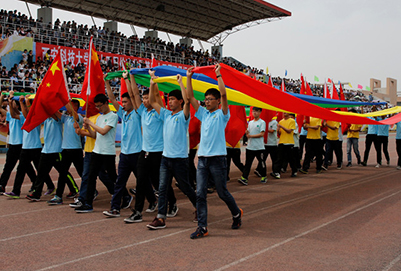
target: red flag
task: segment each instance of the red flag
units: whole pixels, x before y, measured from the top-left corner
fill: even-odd
[[[328,79],[328,83],[331,83],[332,81],[329,77]]]
[[[235,146],[242,137],[244,134],[247,128],[247,123],[246,118],[245,107],[241,106],[229,105],[230,114],[230,118],[227,124],[225,131],[226,142],[230,144],[231,146]]]
[[[277,122],[279,122],[282,118],[283,120],[283,112],[277,112]],[[286,92],[286,89],[284,79],[282,79],[281,87],[281,91],[284,92]]]
[[[306,88],[306,94],[312,96],[313,96],[313,93],[308,82],[305,80]]]
[[[89,52],[89,56],[88,60],[87,69],[84,80],[80,96],[84,101],[88,101],[88,106],[86,106],[88,112],[86,112],[86,116],[89,117],[97,114],[99,111],[95,108],[94,97],[99,94],[105,94],[105,86],[103,78],[103,73],[100,64],[99,60],[98,55],[93,45],[92,37],[90,41]]]
[[[201,124],[200,120],[195,117],[195,114],[196,112],[192,105],[190,105],[190,112],[191,118],[190,116],[189,131],[188,129],[189,135],[189,141],[190,149],[192,149],[196,147],[199,144],[200,140],[200,129]]]
[[[269,77],[268,85],[272,87],[273,87],[272,78],[271,74]]]
[[[28,132],[29,132],[55,113],[61,108],[67,104],[69,100],[69,96],[64,73],[64,67],[61,58],[60,53],[54,58],[54,59],[51,65],[37,91],[35,98],[27,116],[26,120],[22,128]]]
[[[332,83],[333,92],[332,95],[332,99],[340,100],[339,99],[339,98],[337,90],[333,82]]]

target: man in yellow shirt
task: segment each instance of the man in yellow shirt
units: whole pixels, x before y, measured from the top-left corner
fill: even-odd
[[[292,169],[292,173],[291,177],[297,176],[297,168],[295,158],[293,154],[294,143],[294,139],[293,135],[296,127],[296,123],[294,119],[290,117],[290,113],[284,113],[284,117],[277,126],[278,131],[280,136],[277,155],[277,159],[275,163],[274,162],[273,172],[270,174],[277,179],[280,179],[280,171],[284,161],[289,161],[291,169]]]
[[[351,124],[351,125],[348,130],[347,135],[347,156],[348,162],[347,167],[352,167],[352,162],[351,149],[352,147],[357,158],[357,163],[361,165],[361,159],[359,151],[359,147],[358,143],[359,139],[359,132],[361,129],[362,125],[356,124]]]
[[[304,158],[302,169],[299,169],[301,173],[307,174],[309,169],[312,158],[316,156],[316,173],[320,173],[322,169],[322,147],[321,130],[321,126],[322,120],[318,118],[310,117],[309,123],[305,122],[303,128],[308,130],[306,142],[306,149],[305,160]]]
[[[342,159],[341,144],[339,140],[339,130],[340,124],[339,122],[331,121],[325,121],[327,120],[323,121],[323,126],[327,126],[327,135],[326,140],[327,138],[326,153],[324,163],[322,169],[327,170],[329,165],[333,160],[333,150],[335,154],[337,162],[337,169],[341,169],[342,167]]]

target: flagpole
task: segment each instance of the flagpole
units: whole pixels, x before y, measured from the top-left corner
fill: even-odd
[[[60,53],[61,64],[62,70],[61,68],[64,79],[65,85],[68,96],[69,102],[69,104],[71,108],[73,117],[75,122],[78,122],[76,121],[77,115],[75,111],[74,111],[72,106],[71,99],[67,83],[65,71],[63,61],[62,55]],[[60,50],[60,46],[59,45],[58,50]]]
[[[91,68],[91,62],[92,52],[93,36],[91,36],[89,47],[89,56],[87,65],[88,69],[88,79],[87,92],[86,107],[85,114],[85,118],[87,117],[88,111],[89,101],[89,97],[91,93],[90,85],[90,81],[91,77],[90,78]]]

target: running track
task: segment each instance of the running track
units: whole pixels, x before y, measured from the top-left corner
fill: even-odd
[[[102,184],[97,185],[100,195],[94,204],[95,212],[87,214],[77,214],[67,205],[73,200],[64,200],[64,205],[47,206],[46,201],[51,197],[42,197],[42,202],[29,202],[25,199],[14,200],[0,195],[0,253],[2,257],[1,270],[214,270],[401,270],[401,190],[400,171],[395,169],[397,159],[394,134],[390,134],[389,147],[391,167],[375,168],[375,155],[372,149],[368,167],[356,166],[337,170],[332,165],[327,172],[315,175],[313,163],[309,174],[291,178],[289,173],[283,174],[279,181],[269,177],[267,184],[259,184],[259,178],[251,174],[249,186],[241,186],[236,180],[240,175],[233,164],[228,187],[240,207],[244,210],[243,225],[240,230],[231,230],[231,219],[229,211],[215,193],[209,195],[209,237],[193,241],[188,236],[196,229],[196,224],[192,222],[193,208],[187,199],[175,188],[179,209],[177,217],[168,219],[166,229],[155,231],[148,230],[145,225],[153,220],[154,214],[143,213],[144,223],[126,224],[122,220],[131,214],[130,210],[122,210],[120,218],[105,218],[101,212],[109,209],[111,197]],[[28,178],[23,187],[22,196],[26,195],[30,185]],[[364,135],[360,140],[360,152],[364,152]],[[15,172],[10,179],[7,191],[11,190]],[[127,186],[132,187],[136,184],[133,175]],[[52,179],[57,180],[57,173],[52,171]],[[0,159],[0,163],[4,164],[4,154]],[[72,168],[73,176],[78,176]],[[243,162],[246,155],[243,150]]]

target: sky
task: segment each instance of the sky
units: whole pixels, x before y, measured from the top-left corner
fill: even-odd
[[[395,78],[398,82],[397,88],[401,93],[401,52],[400,48],[401,40],[401,1],[397,0],[323,0],[272,0],[268,2],[292,12],[292,16],[283,19],[242,30],[229,36],[223,43],[223,56],[231,56],[247,65],[268,71],[274,76],[284,77],[286,69],[288,78],[299,79],[302,72],[309,82],[314,82],[314,77],[318,76],[320,83],[329,77],[335,81],[350,82],[354,88],[359,84],[365,87],[370,85],[370,78],[382,80],[382,87],[386,87],[386,77]],[[57,17],[62,21],[74,20],[79,24],[93,25],[91,17],[53,9],[53,22]],[[3,3],[1,8],[9,10],[16,9],[28,15],[28,10],[24,1],[10,0]],[[133,33],[129,25],[119,23],[118,30],[129,36]],[[38,6],[28,4],[33,16],[36,20]],[[136,27],[137,34],[142,37],[146,29]],[[94,18],[96,25],[103,26],[104,19]],[[159,31],[159,37],[164,40],[168,40],[167,34]],[[170,35],[171,40],[175,43],[179,40],[178,36]],[[204,48],[210,50],[211,44],[202,42]],[[198,42],[194,40],[194,47],[200,49]]]

